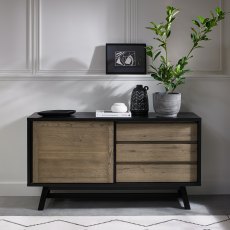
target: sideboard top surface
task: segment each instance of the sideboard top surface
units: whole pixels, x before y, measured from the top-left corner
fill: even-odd
[[[201,119],[199,116],[194,113],[190,112],[180,112],[176,118],[169,118],[159,117],[154,113],[149,112],[148,116],[142,117],[144,116],[134,116],[130,118],[104,117],[97,118],[95,112],[77,112],[74,114],[70,116],[60,117],[44,117],[37,114],[37,112],[32,114],[32,115],[28,117],[28,121],[49,121],[56,120],[63,121],[61,120],[68,121],[82,120],[105,121],[123,121],[121,122],[127,121],[127,122],[131,121],[135,121],[146,122],[150,121],[154,122],[154,121],[158,122],[162,121],[175,122],[180,121],[184,122],[189,121],[200,121]]]

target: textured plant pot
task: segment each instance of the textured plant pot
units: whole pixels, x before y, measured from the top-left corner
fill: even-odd
[[[155,111],[157,116],[164,117],[176,117],[180,110],[181,104],[181,93],[162,93],[158,92],[153,94],[153,107]]]

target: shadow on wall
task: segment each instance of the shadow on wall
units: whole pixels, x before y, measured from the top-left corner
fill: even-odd
[[[57,70],[62,70],[68,72],[68,70],[83,70],[87,71],[87,67],[84,63],[77,59],[73,58],[69,58],[67,59],[66,59],[55,64],[54,68],[52,69]]]
[[[31,114],[32,112],[51,109],[77,109],[77,111],[94,111],[97,109],[110,109],[111,105],[116,102],[122,102],[128,104],[130,100],[131,92],[137,82],[123,82],[113,81],[113,79],[104,81],[95,81],[90,78],[90,80],[82,80],[74,81],[70,80],[60,81],[54,79],[48,81],[2,82],[0,87],[1,89],[0,106],[5,109],[1,116],[4,124],[11,122],[14,119],[6,114],[17,114],[16,118]]]
[[[91,74],[91,75],[99,73],[104,73],[105,75],[105,69],[106,57],[105,52],[106,54],[106,50],[105,46],[97,46],[93,52],[92,58],[89,66],[88,66],[80,60],[76,58],[72,57],[73,58],[63,59],[63,60],[56,63],[51,69],[52,70],[54,70],[66,72],[73,71],[80,72],[82,71],[86,73],[87,74]],[[43,70],[47,70],[48,69],[44,66],[43,68],[41,65],[41,69]],[[43,59],[42,59],[41,63],[45,63],[47,61]]]
[[[130,99],[130,95],[132,90],[132,86],[127,87],[122,85],[121,86],[119,82],[115,82],[111,81],[70,81],[58,82],[56,81],[48,82],[48,85],[41,87],[43,92],[39,92],[39,88],[36,92],[41,94],[39,100],[41,106],[45,106],[47,110],[48,109],[53,109],[58,108],[63,109],[72,108],[76,108],[77,111],[94,111],[98,109],[108,110],[114,102],[122,102],[128,104]]]
[[[106,74],[105,73],[105,67],[106,59],[105,55],[106,51],[105,46],[97,46],[94,51],[92,57],[89,67],[84,63],[80,60],[75,58],[71,58],[65,59],[55,64],[52,68],[53,70],[57,70],[65,72],[72,71],[80,72],[82,71],[87,73],[85,74],[97,74],[98,72]],[[41,61],[44,62],[44,61],[45,60]]]
[[[106,84],[98,84],[93,86],[88,92],[84,93],[83,100],[84,100],[84,104],[87,105],[84,109],[86,111],[94,111],[98,109],[105,110],[106,110],[110,109],[113,103],[118,102],[122,102],[129,106],[130,96],[132,89],[132,88],[125,92],[120,90],[120,85],[112,86],[111,82],[107,82]]]
[[[106,61],[106,50],[105,46],[96,46],[94,51],[90,65],[88,70],[88,74],[94,74],[95,69],[97,71],[103,72],[105,75],[106,69],[105,71]]]

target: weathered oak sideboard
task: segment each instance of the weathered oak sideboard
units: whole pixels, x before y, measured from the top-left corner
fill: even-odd
[[[153,113],[149,113],[148,117],[116,118],[96,118],[94,112],[87,112],[85,113],[77,113],[68,117],[43,117],[35,113],[27,118],[28,138],[28,186],[42,186],[43,188],[38,209],[43,211],[46,199],[64,195],[56,190],[113,190],[114,192],[122,190],[127,190],[131,192],[135,190],[139,190],[143,191],[159,189],[176,189],[183,200],[185,209],[190,209],[189,201],[186,190],[186,186],[197,186],[201,185],[201,118],[193,113],[179,113],[177,118],[162,118],[158,117]],[[68,197],[68,192],[63,194]]]

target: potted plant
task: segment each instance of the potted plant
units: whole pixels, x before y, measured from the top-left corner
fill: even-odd
[[[150,73],[153,78],[158,81],[164,86],[165,92],[162,93],[158,92],[153,94],[153,104],[155,111],[159,116],[170,117],[176,117],[180,109],[181,101],[181,94],[174,91],[179,85],[184,84],[185,78],[184,74],[190,71],[187,67],[189,60],[193,57],[192,54],[195,49],[202,48],[201,43],[209,40],[208,35],[212,30],[213,28],[217,26],[220,21],[224,19],[226,13],[222,11],[219,7],[216,8],[214,14],[212,11],[210,17],[206,18],[199,15],[196,20],[192,20],[194,27],[191,28],[191,32],[192,46],[186,55],[182,57],[173,65],[168,58],[168,40],[171,34],[171,27],[176,17],[179,12],[180,11],[172,6],[167,6],[166,12],[167,14],[166,18],[166,22],[158,24],[151,22],[151,26],[146,28],[153,32],[154,38],[158,43],[157,47],[149,46],[146,47],[146,51],[147,55],[151,58]],[[160,61],[158,66],[154,65],[157,59]]]

